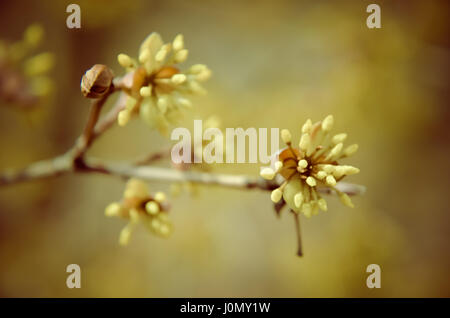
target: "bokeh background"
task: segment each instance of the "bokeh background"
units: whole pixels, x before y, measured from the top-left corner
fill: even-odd
[[[346,180],[367,186],[367,195],[354,198],[355,209],[347,209],[334,198],[329,198],[329,212],[302,221],[304,258],[296,257],[295,230],[292,216],[286,213],[276,218],[268,193],[199,187],[195,196],[185,193],[171,200],[175,231],[170,239],[161,239],[148,234],[143,228],[136,231],[128,248],[118,246],[118,235],[124,224],[122,220],[105,218],[103,212],[107,204],[121,198],[124,181],[111,176],[93,175],[73,175],[0,188],[0,296],[11,297],[433,297],[450,296],[449,211],[450,112],[448,107],[449,41],[449,3],[445,1],[376,1],[381,7],[382,29],[366,28],[366,6],[374,1],[167,1],[109,0],[47,1],[1,1],[0,6],[0,38],[12,42],[20,38],[24,29],[34,22],[42,23],[47,33],[40,49],[54,52],[56,65],[50,74],[55,83],[53,97],[33,112],[24,112],[2,102],[0,106],[0,168],[17,168],[61,153],[69,148],[83,127],[89,104],[80,94],[79,81],[84,72],[95,63],[108,64],[119,76],[123,71],[115,59],[119,52],[136,56],[141,41],[152,31],[158,31],[166,41],[183,32],[190,56],[186,64],[205,63],[213,70],[213,77],[205,84],[209,95],[193,99],[195,108],[182,125],[192,126],[192,119],[218,115],[224,127],[288,127],[298,139],[301,125],[308,117],[318,121],[330,113],[335,115],[336,131],[349,132],[349,143],[358,142],[361,150],[348,162],[362,169],[361,173]],[[136,120],[124,128],[114,127],[94,145],[89,154],[113,160],[126,160],[169,146],[171,141]],[[81,5],[82,29],[72,31],[66,27],[66,6],[73,2]],[[380,264],[382,272],[381,289],[371,290],[366,287],[366,266],[373,263]],[[82,289],[66,288],[66,265],[78,263],[82,271]],[[258,174],[259,164],[214,166],[218,172]],[[169,191],[170,183],[151,183],[151,189]]]

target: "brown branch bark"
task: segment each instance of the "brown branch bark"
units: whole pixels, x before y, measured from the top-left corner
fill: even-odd
[[[6,173],[0,175],[0,186],[10,185],[15,183],[57,176],[62,174],[73,173],[101,173],[126,178],[138,178],[146,181],[191,182],[207,185],[215,185],[232,188],[243,189],[257,189],[270,191],[279,186],[275,182],[262,179],[258,176],[238,175],[221,174],[192,171],[182,171],[177,169],[145,166],[139,166],[122,163],[110,163],[88,158],[79,160],[75,165],[70,156],[64,155],[53,159],[35,163],[22,170]],[[341,182],[336,185],[337,189],[350,195],[359,195],[365,193],[365,188],[359,185]],[[319,188],[318,190],[323,193],[328,193],[328,188]]]

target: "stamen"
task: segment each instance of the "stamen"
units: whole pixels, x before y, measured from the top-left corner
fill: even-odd
[[[326,178],[326,183],[331,186],[335,186],[336,185],[336,181],[334,177],[332,175],[328,175]]]
[[[322,171],[317,172],[315,175],[316,178],[320,180],[323,180],[327,175],[327,173],[326,172],[321,170]]]
[[[304,159],[301,159],[298,163],[298,167],[302,169],[303,169],[307,168],[308,164],[308,161]]]
[[[329,132],[332,128],[334,123],[334,119],[332,115],[329,115],[323,120],[322,125],[321,127],[324,132]]]
[[[271,198],[272,202],[276,203],[280,201],[282,197],[282,190],[279,189],[281,188],[278,188],[274,190],[271,193]]]
[[[173,75],[171,79],[172,83],[176,84],[174,85],[179,85],[183,83],[187,80],[187,78],[185,74],[178,73],[178,74]]]
[[[354,154],[358,149],[358,144],[354,144],[349,146],[344,150],[343,156],[345,157],[348,157]]]
[[[312,122],[311,119],[308,119],[304,124],[302,127],[302,133],[310,133],[310,130],[312,126]]]
[[[274,178],[275,174],[274,170],[266,167],[267,168],[262,169],[260,173],[261,177],[262,177],[267,180],[272,180]]]
[[[340,192],[342,193],[339,194],[340,200],[344,205],[345,205],[351,208],[354,208],[354,206],[349,196],[345,193]]]
[[[182,50],[184,47],[184,38],[182,34],[178,34],[175,38],[173,42],[173,49],[176,51]]]
[[[327,203],[325,199],[321,198],[317,201],[319,208],[323,211],[327,211]]]
[[[112,217],[117,216],[119,215],[121,210],[121,206],[119,203],[115,202],[108,205],[105,210],[105,215],[108,217]]]
[[[132,67],[134,64],[132,60],[128,55],[124,54],[119,54],[118,56],[118,60],[119,64],[123,67],[128,68]]]
[[[281,137],[284,143],[286,144],[290,144],[291,142],[292,136],[288,129],[283,129],[281,132]]]
[[[340,133],[342,134],[338,134],[334,136],[333,135],[332,142],[335,146],[336,144],[344,142],[347,137],[347,134],[345,133]]]
[[[311,141],[310,135],[307,133],[303,133],[299,144],[299,148],[303,151],[306,152],[310,145]]]
[[[131,227],[128,225],[121,230],[119,238],[119,243],[121,246],[125,246],[129,243],[131,235]]]
[[[343,145],[344,144],[340,143],[336,145],[335,145],[327,156],[326,155],[325,161],[327,161],[339,155],[340,152],[342,151]]]
[[[276,172],[280,172],[278,171],[283,167],[283,163],[281,161],[277,161],[276,163],[275,161],[274,167]]]
[[[151,215],[155,215],[159,213],[160,209],[158,204],[154,201],[149,201],[145,206],[146,211]]]
[[[165,201],[166,201],[166,196],[164,192],[156,192],[154,197],[155,201],[159,202],[157,203],[161,203]]]
[[[140,90],[140,95],[143,97],[150,97],[152,92],[152,86],[150,85],[148,86],[142,87]]]
[[[310,218],[312,214],[311,208],[311,204],[309,203],[304,203],[302,206],[302,213],[308,218]]]
[[[310,176],[306,179],[306,183],[311,187],[315,187],[316,185],[316,179],[315,181],[314,177]]]

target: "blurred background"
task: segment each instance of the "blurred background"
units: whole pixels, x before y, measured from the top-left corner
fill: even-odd
[[[297,141],[302,123],[308,118],[319,120],[334,113],[337,132],[348,132],[350,142],[360,144],[359,152],[347,162],[360,168],[362,172],[345,180],[367,186],[367,195],[353,198],[356,209],[346,208],[334,198],[329,198],[329,211],[309,219],[302,218],[304,258],[296,257],[295,229],[292,216],[287,212],[276,218],[268,193],[198,186],[195,196],[185,192],[172,200],[171,216],[175,231],[169,239],[154,237],[141,228],[135,232],[128,247],[119,247],[118,234],[125,224],[122,220],[104,218],[105,205],[122,197],[124,182],[117,177],[98,175],[72,175],[0,188],[0,297],[435,297],[450,296],[449,210],[448,203],[450,146],[448,97],[449,49],[449,1],[376,1],[381,7],[381,29],[368,29],[366,7],[374,1],[173,1],[106,0],[48,1],[1,1],[0,6],[0,39],[8,44],[20,40],[25,29],[33,23],[40,23],[45,29],[44,39],[37,52],[54,52],[54,67],[47,74],[53,83],[51,92],[40,105],[28,111],[0,100],[0,170],[22,167],[34,161],[55,156],[67,150],[81,131],[89,109],[89,102],[80,95],[79,83],[84,72],[95,63],[108,64],[118,76],[124,72],[115,59],[120,52],[136,56],[141,42],[152,31],[158,31],[165,41],[171,41],[176,34],[183,33],[190,55],[185,65],[204,63],[212,69],[214,75],[205,85],[209,95],[194,98],[194,111],[186,116],[183,125],[191,127],[193,119],[217,115],[225,127],[269,127],[289,128]],[[113,127],[94,145],[89,154],[112,160],[129,160],[170,145],[170,140],[136,120],[125,128]],[[81,265],[82,289],[67,289],[65,267],[71,263]],[[67,29],[65,8],[74,1],[81,6],[81,29]],[[381,289],[367,289],[365,268],[372,263],[381,265]],[[259,174],[259,164],[215,165],[217,172]],[[170,191],[169,183],[151,183],[151,191]]]

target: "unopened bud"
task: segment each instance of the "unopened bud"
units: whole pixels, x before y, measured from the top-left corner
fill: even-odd
[[[83,75],[81,83],[81,90],[84,96],[88,98],[99,98],[106,94],[110,89],[114,76],[111,70],[107,66],[100,64],[96,64]]]

